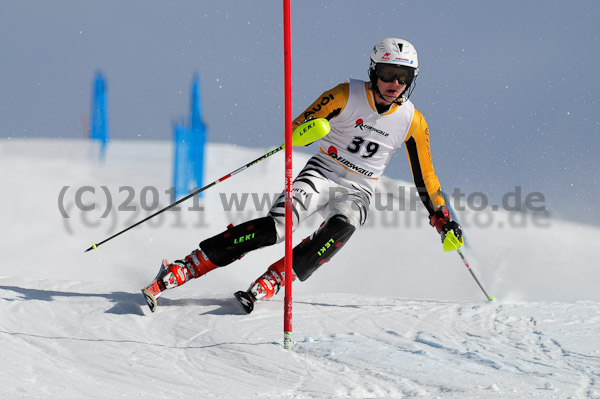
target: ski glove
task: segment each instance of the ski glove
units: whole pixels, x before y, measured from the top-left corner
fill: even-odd
[[[451,220],[451,217],[448,210],[447,206],[441,206],[434,214],[430,215],[430,225],[436,228],[439,234],[440,232],[442,243],[444,240],[447,232],[453,231],[456,237],[460,240],[462,239],[462,227],[456,222]]]

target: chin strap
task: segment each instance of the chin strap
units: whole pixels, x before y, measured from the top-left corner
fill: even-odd
[[[390,100],[385,99],[378,88],[376,84],[371,83],[371,88],[373,92],[383,100],[387,102]],[[402,96],[406,90],[400,94],[396,99],[389,104],[389,106],[394,103],[398,104],[400,107],[403,103],[403,98]]]

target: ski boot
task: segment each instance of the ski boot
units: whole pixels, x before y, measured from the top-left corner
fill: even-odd
[[[284,260],[282,259],[270,266],[267,271],[251,284],[247,291],[237,291],[234,295],[246,313],[251,313],[254,308],[254,301],[269,299],[279,292],[280,289],[285,286]],[[295,276],[291,279],[294,280]]]
[[[204,254],[201,250],[194,250],[190,255],[186,256],[184,260],[177,260],[171,264],[164,260],[156,277],[152,283],[141,291],[142,292],[151,311],[155,312],[157,308],[157,298],[167,289],[171,289],[184,284],[191,279],[200,277],[205,274],[216,268],[216,267]]]

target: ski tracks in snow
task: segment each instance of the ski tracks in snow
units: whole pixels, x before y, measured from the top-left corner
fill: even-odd
[[[470,398],[487,397],[594,398],[598,396],[600,364],[599,340],[593,330],[599,326],[600,305],[596,303],[574,304],[563,303],[547,304],[540,303],[478,304],[431,301],[417,301],[398,298],[366,298],[348,296],[348,304],[339,303],[339,298],[326,298],[320,303],[311,301],[312,325],[306,329],[323,333],[309,336],[298,343],[297,352],[317,360],[322,369],[340,382],[339,396],[358,397],[419,397]],[[560,320],[569,319],[572,327],[565,329]],[[340,371],[351,378],[344,378],[346,385],[339,379]],[[332,327],[338,332],[334,334],[326,334]],[[580,305],[584,305],[585,312],[581,312]]]
[[[2,358],[0,380],[10,397],[36,397],[87,398],[155,396],[187,398],[227,398],[231,397],[280,398],[503,398],[599,398],[600,364],[600,302],[558,303],[504,303],[496,304],[435,301],[339,294],[299,296],[294,301],[294,350],[283,350],[282,298],[260,303],[251,315],[242,314],[232,296],[223,292],[196,292],[193,285],[164,295],[155,314],[147,312],[141,295],[107,290],[105,283],[31,282],[24,281],[0,285],[0,351]]]

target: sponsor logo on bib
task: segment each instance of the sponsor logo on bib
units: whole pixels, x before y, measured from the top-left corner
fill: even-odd
[[[368,125],[365,125],[363,119],[360,118],[356,120],[355,124],[355,128],[360,128],[360,130],[366,129],[377,133],[387,138],[390,134],[381,130]]]

